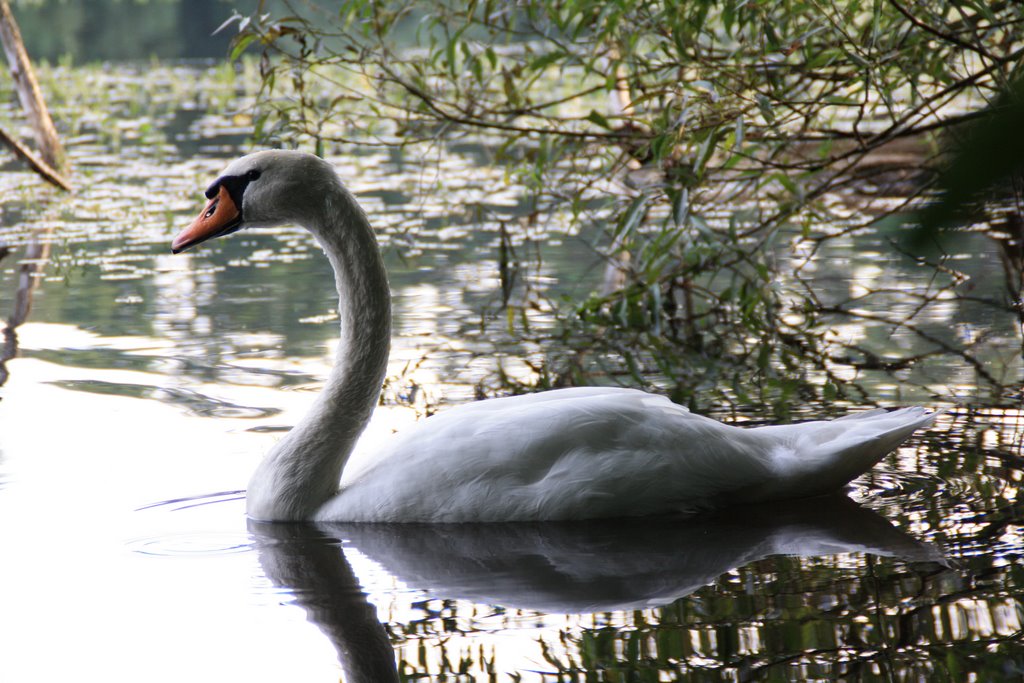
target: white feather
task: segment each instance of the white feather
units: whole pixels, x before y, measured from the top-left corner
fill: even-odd
[[[876,463],[916,429],[930,423],[934,415],[917,410],[877,414],[856,422],[815,422],[789,426],[746,429],[729,426],[692,413],[664,398],[628,388],[569,389],[479,402],[447,410],[396,436],[377,456],[374,463],[315,514],[319,521],[412,521],[435,522],[557,520],[646,515],[765,500],[811,496],[834,491]]]

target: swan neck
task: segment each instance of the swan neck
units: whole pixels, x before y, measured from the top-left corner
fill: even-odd
[[[333,268],[338,295],[340,334],[334,365],[326,382],[312,409],[274,448],[257,469],[250,483],[247,496],[249,516],[257,520],[294,521],[311,519],[322,505],[337,494],[340,475],[377,403],[387,366],[390,338],[390,293],[382,257],[371,226],[355,200],[339,183],[325,198],[322,211],[303,222],[324,250]]]

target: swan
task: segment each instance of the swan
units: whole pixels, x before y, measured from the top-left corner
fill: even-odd
[[[734,427],[693,413],[663,397],[634,389],[603,387],[572,388],[481,401],[445,410],[392,437],[369,466],[339,489],[341,474],[378,401],[389,355],[391,314],[389,286],[382,256],[368,219],[331,164],[309,153],[266,149],[232,161],[204,192],[208,201],[196,219],[172,240],[174,254],[244,228],[296,223],[311,231],[333,266],[339,299],[340,341],[334,366],[311,409],[268,453],[254,471],[247,490],[247,515],[256,521],[378,522],[488,522],[590,519],[661,514],[743,503],[808,497],[836,491],[875,464],[938,414],[919,407],[864,411],[833,420],[751,428]]]

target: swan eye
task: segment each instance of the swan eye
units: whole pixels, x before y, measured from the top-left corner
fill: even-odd
[[[203,217],[207,219],[212,216],[215,212],[219,203],[219,197],[210,202],[208,209],[205,213]]]
[[[254,181],[258,179],[261,175],[261,171],[257,169],[252,169],[245,174],[244,178],[248,181]]]

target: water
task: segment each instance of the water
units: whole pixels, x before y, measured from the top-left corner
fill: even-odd
[[[10,352],[0,404],[0,538],[0,680],[46,681],[101,676],[107,680],[379,681],[399,673],[406,680],[488,681],[823,680],[1007,680],[1024,675],[1021,478],[1024,419],[1012,408],[956,408],[955,397],[972,387],[971,371],[946,366],[944,406],[953,408],[937,425],[856,483],[848,498],[738,510],[697,519],[478,527],[262,526],[246,523],[241,491],[260,456],[304,411],[329,368],[335,327],[330,269],[303,231],[286,229],[240,235],[176,257],[168,254],[169,239],[201,208],[201,188],[245,147],[247,82],[224,70],[111,67],[105,70],[59,72],[58,120],[74,122],[68,136],[77,193],[68,197],[46,189],[12,162],[0,169],[3,221],[0,240],[12,250],[0,263],[0,310],[22,322],[4,339]],[[468,147],[424,162],[379,150],[333,157],[379,228],[394,288],[397,333],[384,406],[378,410],[359,453],[418,416],[486,390],[498,351],[508,373],[526,373],[535,347],[493,345],[500,338],[499,221],[523,215],[520,197]],[[563,234],[553,225],[528,237],[551,248],[522,274],[539,292],[586,291],[599,281],[601,267],[586,236]],[[824,256],[856,276],[827,286],[839,291],[869,282],[896,288],[915,275],[847,243]],[[464,206],[483,197],[491,218],[467,217]],[[932,323],[953,328],[964,316],[956,310]],[[877,383],[878,396],[895,400],[899,388]],[[884,338],[884,330],[868,327],[844,332]],[[529,238],[515,235],[522,255],[532,250]],[[966,260],[964,270],[983,272],[983,262]],[[1007,322],[990,334],[1011,338]]]

